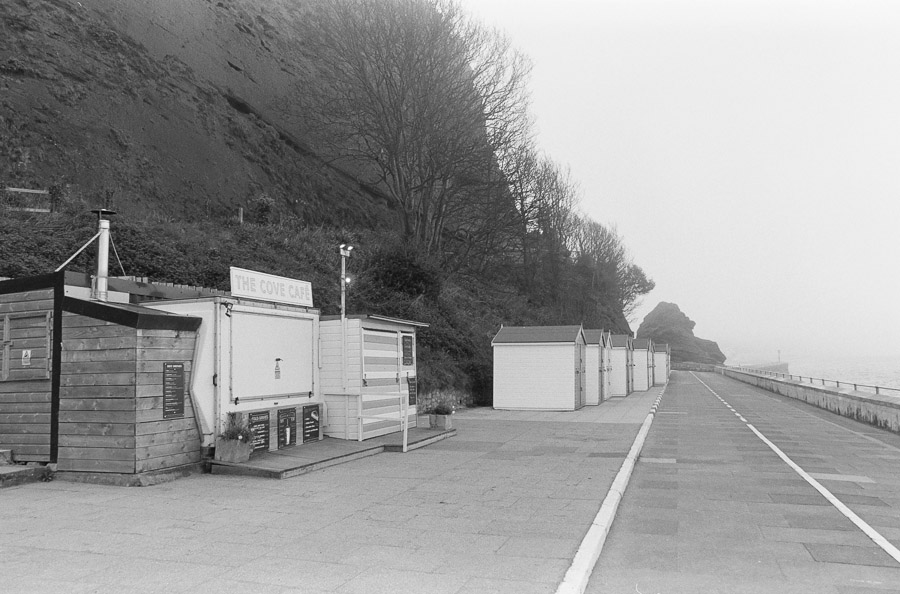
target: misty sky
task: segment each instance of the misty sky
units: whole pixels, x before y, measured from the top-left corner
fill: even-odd
[[[635,260],[657,284],[634,316],[633,330],[659,301],[675,302],[696,324],[695,335],[717,341],[732,362],[758,362],[801,357],[839,355],[849,349],[862,355],[900,354],[900,2],[860,0],[826,1],[700,0],[463,0],[464,9],[501,30],[534,62],[530,85],[539,146],[560,164],[568,165],[581,186],[583,211],[597,221],[617,226]]]

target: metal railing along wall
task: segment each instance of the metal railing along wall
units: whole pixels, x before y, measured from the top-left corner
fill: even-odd
[[[803,383],[808,383],[812,385],[831,386],[838,388],[847,388],[851,387],[855,391],[872,392],[877,395],[884,395],[900,397],[900,388],[894,387],[881,386],[858,383],[805,376],[756,369],[740,366],[718,366],[722,369],[727,369],[751,373]]]

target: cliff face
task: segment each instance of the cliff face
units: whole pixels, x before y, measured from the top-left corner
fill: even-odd
[[[723,364],[726,358],[715,342],[695,337],[693,333],[695,322],[689,319],[679,308],[676,304],[662,302],[644,318],[637,332],[637,338],[650,338],[656,343],[669,343],[673,363],[692,362],[710,364]]]

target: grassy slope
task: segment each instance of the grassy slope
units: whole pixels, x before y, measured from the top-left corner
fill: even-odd
[[[423,391],[450,388],[474,392],[483,400],[490,395],[491,355],[490,340],[501,324],[558,323],[557,313],[532,306],[492,270],[480,278],[446,277],[440,269],[405,258],[393,243],[391,210],[383,199],[311,153],[304,141],[302,110],[293,98],[311,79],[310,49],[290,36],[290,19],[302,18],[303,2],[279,0],[258,4],[244,0],[156,2],[140,0],[6,0],[0,6],[0,183],[41,189],[57,183],[65,187],[63,213],[48,215],[5,214],[0,220],[0,277],[50,272],[94,234],[95,220],[85,211],[104,204],[107,190],[119,214],[113,225],[113,237],[127,274],[227,289],[228,267],[234,265],[312,281],[316,306],[326,313],[337,313],[339,301],[337,244],[349,239],[359,246],[349,267],[356,278],[350,292],[348,311],[393,315],[430,323],[419,344]],[[277,200],[271,224],[234,224],[235,210],[263,191]],[[71,265],[72,270],[91,270],[90,257],[82,256]]]

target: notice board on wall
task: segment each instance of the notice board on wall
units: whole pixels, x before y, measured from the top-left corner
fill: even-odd
[[[183,418],[185,409],[185,367],[184,363],[178,362],[164,362],[163,369],[163,419],[168,419]]]

